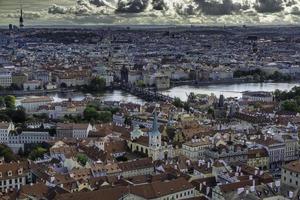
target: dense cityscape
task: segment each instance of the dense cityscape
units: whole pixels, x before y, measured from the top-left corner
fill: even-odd
[[[71,199],[118,199],[126,200],[159,199],[163,200],[188,199],[231,200],[235,199],[272,200],[300,199],[299,125],[300,121],[300,28],[296,26],[270,27],[243,26],[217,27],[191,26],[115,26],[59,28],[24,27],[22,8],[18,27],[11,24],[0,31],[0,199],[60,199],[64,200]],[[205,93],[200,93],[204,88],[208,88]]]

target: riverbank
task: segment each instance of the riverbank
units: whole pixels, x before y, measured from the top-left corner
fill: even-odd
[[[35,90],[31,91],[15,90],[6,90],[0,91],[0,95],[2,96],[9,95],[18,96],[16,97],[25,96],[36,95],[38,96],[51,94],[62,93],[68,93],[77,92],[77,90],[75,89],[54,89],[50,90]]]
[[[234,84],[238,84],[245,83],[243,84],[254,83],[300,83],[300,80],[288,81],[284,82],[284,81],[277,82],[269,80],[263,82],[259,81],[244,79],[240,79],[234,78],[236,79],[222,80],[204,81],[186,80],[188,81],[171,81],[170,83],[171,87],[170,89],[174,88],[173,87],[189,85],[187,86],[204,86],[213,85],[228,84],[226,85]]]

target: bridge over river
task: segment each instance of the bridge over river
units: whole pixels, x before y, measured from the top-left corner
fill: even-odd
[[[175,99],[167,95],[165,95],[161,93],[156,90],[154,90],[147,88],[143,88],[132,85],[133,84],[122,84],[118,85],[119,88],[131,94],[147,101],[166,101],[171,102]]]

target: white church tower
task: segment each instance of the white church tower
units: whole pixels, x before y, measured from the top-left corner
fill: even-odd
[[[154,116],[152,128],[150,132],[148,133],[149,141],[149,147],[152,157],[153,161],[154,160],[162,159],[161,142],[161,133],[159,131],[158,127],[157,114],[155,110],[154,115]]]

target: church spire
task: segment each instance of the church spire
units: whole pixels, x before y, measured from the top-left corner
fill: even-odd
[[[20,13],[19,24],[20,28],[23,28],[24,26],[23,12],[23,11],[22,7],[23,9],[22,2],[21,0],[20,5]]]
[[[152,132],[156,132],[160,130],[158,130],[158,126],[157,113],[155,109],[154,113],[154,117],[152,127]]]

